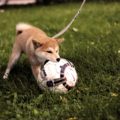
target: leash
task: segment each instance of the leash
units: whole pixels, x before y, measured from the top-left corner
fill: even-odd
[[[80,7],[75,15],[72,19],[67,26],[58,33],[51,38],[56,38],[60,36],[66,32],[70,27],[75,20],[77,18],[81,11],[86,1],[87,0],[83,0],[83,1]]]

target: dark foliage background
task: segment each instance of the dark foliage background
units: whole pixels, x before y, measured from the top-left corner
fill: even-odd
[[[79,2],[84,0],[38,0],[38,2],[42,2],[44,4],[56,3],[60,3],[71,2]],[[120,0],[85,0],[88,2],[113,2],[118,1],[119,3]]]

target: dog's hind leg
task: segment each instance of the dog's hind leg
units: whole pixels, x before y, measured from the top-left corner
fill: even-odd
[[[12,68],[19,58],[21,54],[21,50],[19,46],[15,43],[13,47],[11,57],[10,55],[9,61],[7,67],[7,68],[4,74],[3,79],[7,79]]]

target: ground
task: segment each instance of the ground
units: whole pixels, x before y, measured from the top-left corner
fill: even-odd
[[[26,56],[22,56],[22,57],[12,70],[8,80],[6,81],[2,79],[5,70],[15,37],[15,25],[19,22],[26,22],[34,25],[44,30],[49,36],[53,36],[67,24],[71,19],[79,7],[79,4],[74,3],[72,4],[66,4],[46,6],[31,6],[11,8],[5,9],[5,11],[1,10],[0,13],[0,120],[67,120],[120,120],[120,2],[113,2],[111,3],[87,3],[84,7],[80,16],[76,20],[69,30],[61,37],[65,37],[65,42],[61,45],[60,50],[60,55],[63,57],[68,59],[74,63],[78,73],[79,80],[75,88],[67,94],[59,94],[41,91],[38,87],[34,78],[31,71],[29,63]]]

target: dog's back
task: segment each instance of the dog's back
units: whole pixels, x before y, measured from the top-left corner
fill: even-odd
[[[38,41],[39,42],[43,42],[41,43],[46,42],[44,40],[46,39],[43,39],[48,37],[45,32],[44,32],[40,29],[31,25],[24,23],[20,23],[16,25],[16,39],[15,43],[20,45],[18,46],[21,46],[21,49],[25,52],[26,47],[29,41],[30,44],[32,40]]]
[[[40,29],[31,25],[24,23],[18,23],[16,26],[16,34],[19,35],[23,35],[25,38],[26,33],[28,35],[26,36],[32,37],[30,36],[36,37],[34,36],[38,37],[39,40],[39,37],[47,37],[46,33],[44,32]],[[25,34],[22,34],[23,33]]]

